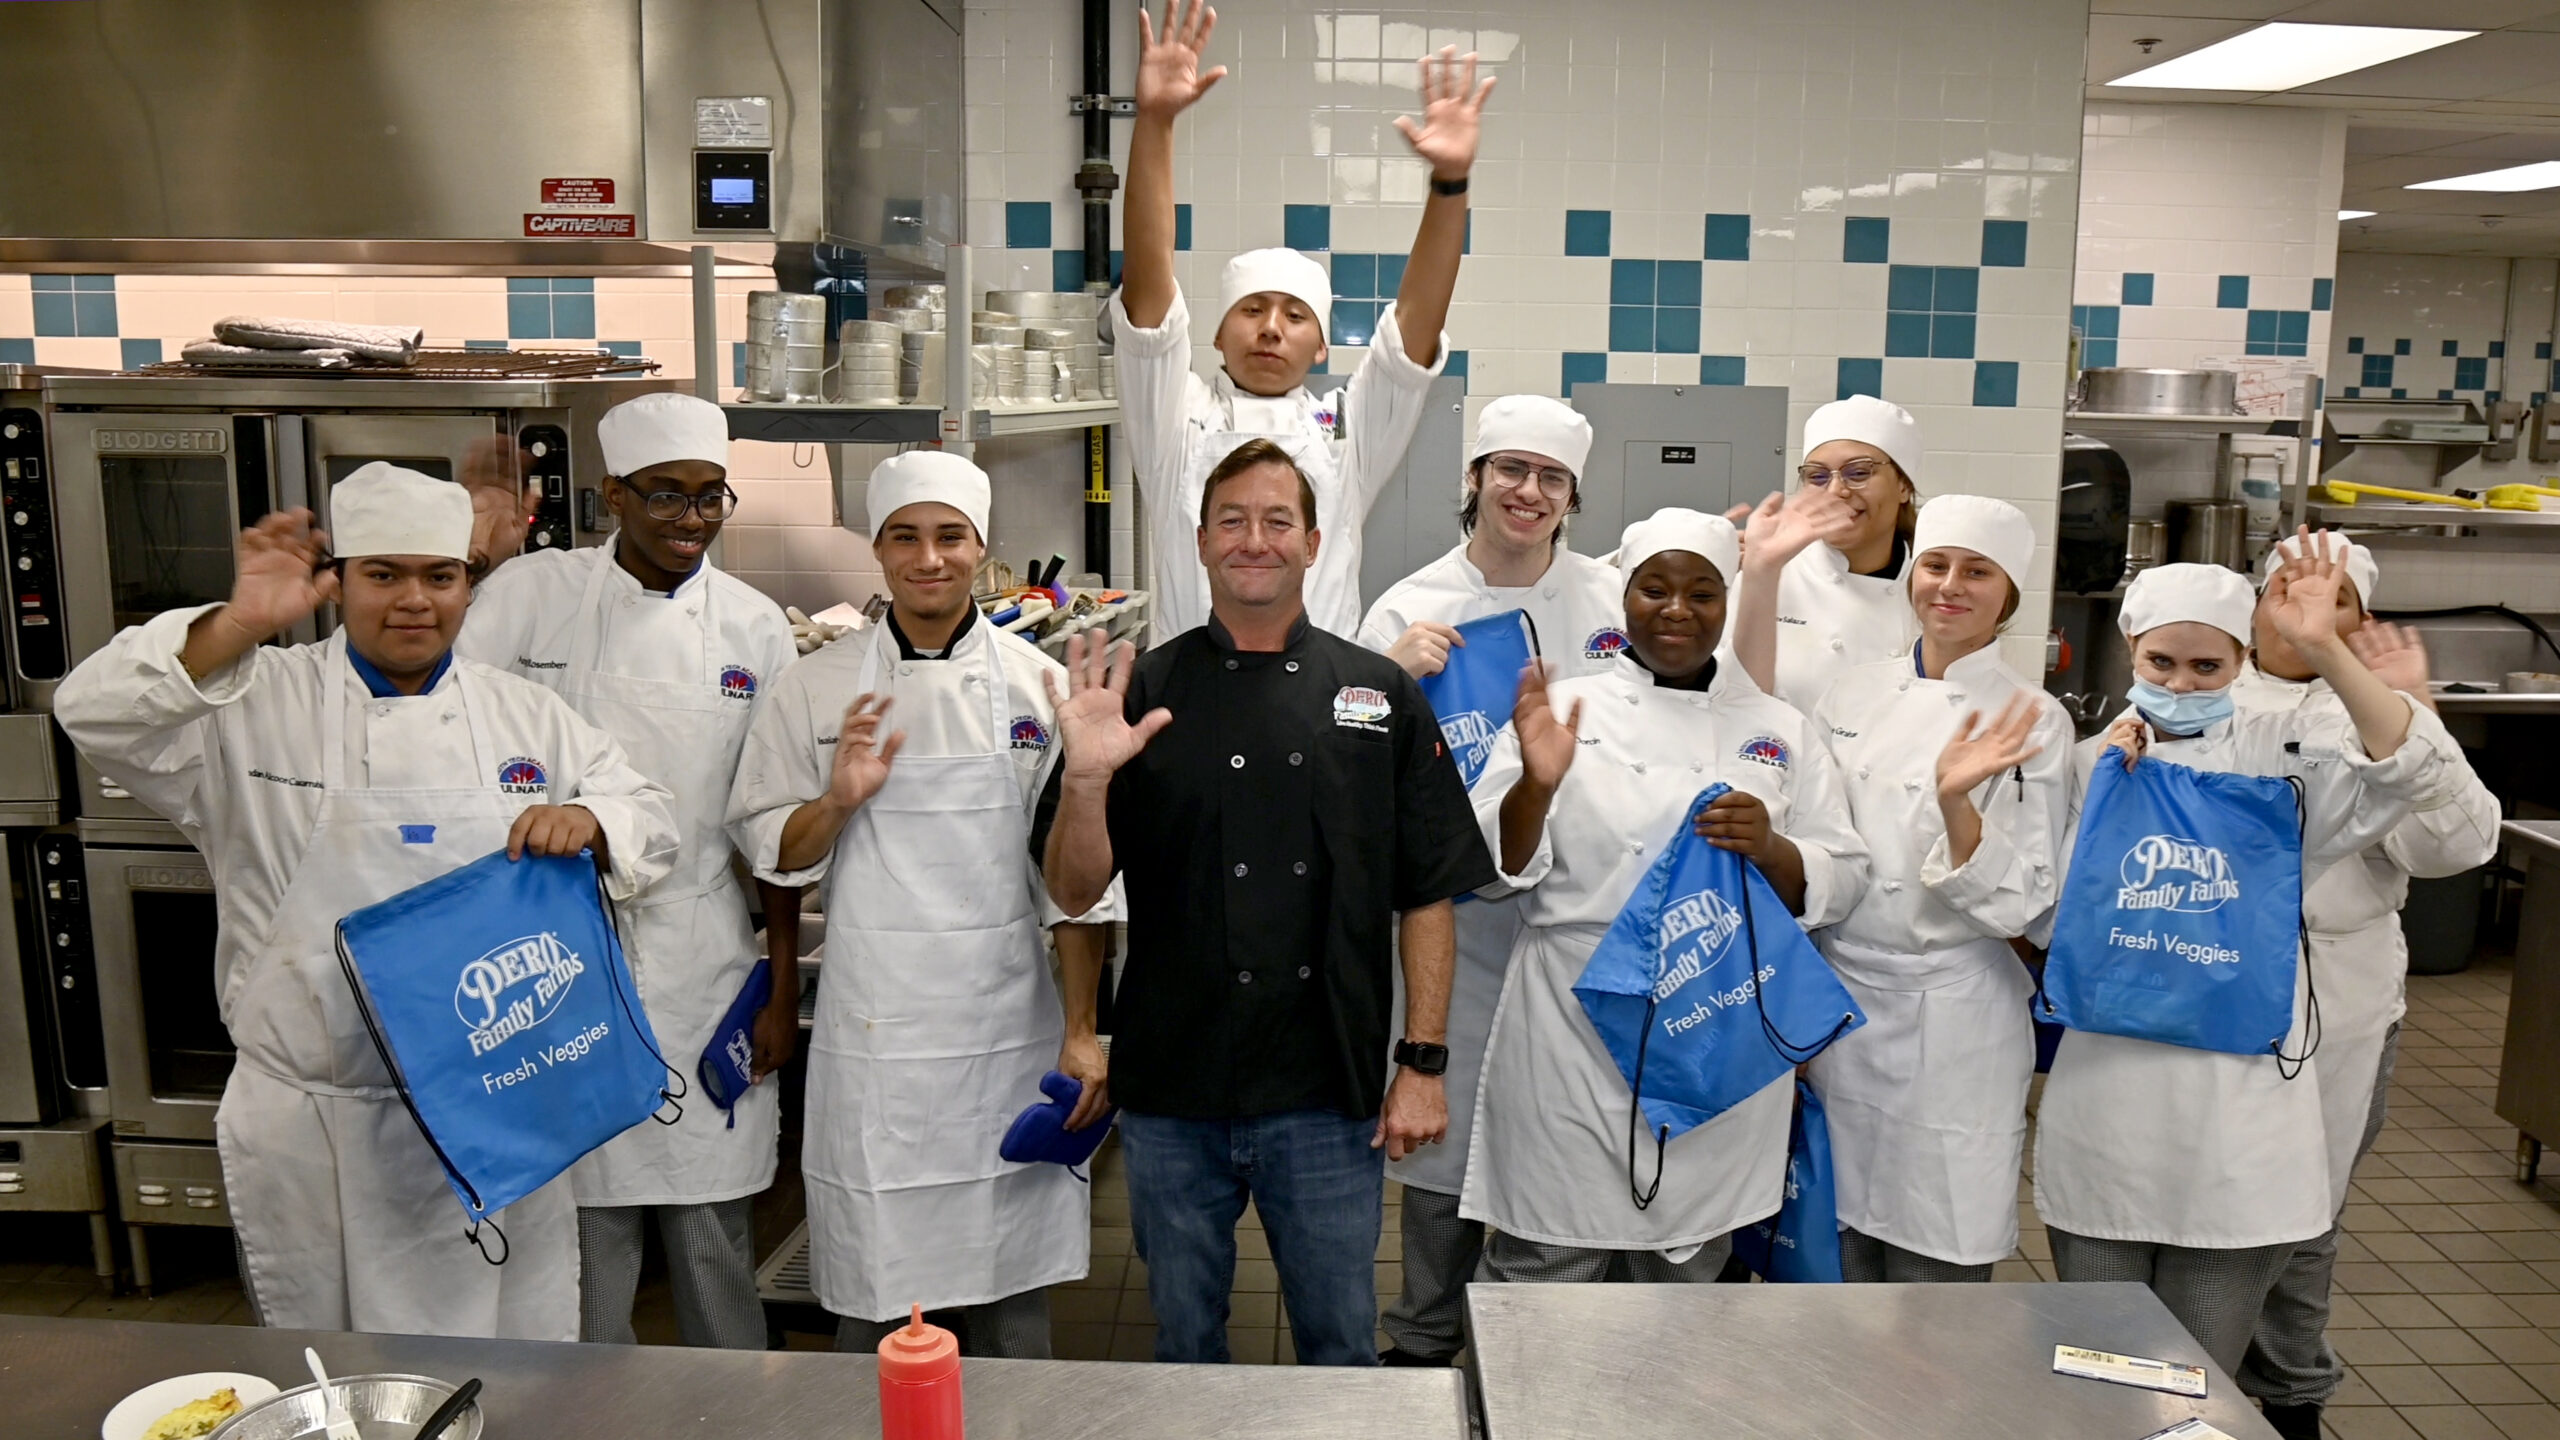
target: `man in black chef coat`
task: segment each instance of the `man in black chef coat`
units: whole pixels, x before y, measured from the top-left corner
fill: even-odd
[[[1418,686],[1394,661],[1309,626],[1301,593],[1320,539],[1311,486],[1282,448],[1258,439],[1238,448],[1206,478],[1197,544],[1211,587],[1211,619],[1139,659],[1070,643],[1070,690],[1057,711],[1065,752],[1034,831],[1051,897],[1073,914],[1091,906],[1115,872],[1125,876],[1130,952],[1119,988],[1109,1086],[1120,1106],[1136,1247],[1147,1265],[1159,1362],[1225,1362],[1236,1222],[1250,1197],[1267,1232],[1300,1363],[1375,1364],[1373,1258],[1382,1222],[1382,1159],[1440,1139],[1446,1126],[1444,1021],[1454,956],[1451,899],[1495,878],[1463,785]],[[1390,1036],[1392,964],[1400,948],[1407,996],[1405,1033]]]

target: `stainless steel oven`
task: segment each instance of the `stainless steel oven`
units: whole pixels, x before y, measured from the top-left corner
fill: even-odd
[[[49,896],[59,893],[65,901],[64,923],[76,927],[82,918],[98,978],[111,1113],[116,1136],[205,1141],[214,1139],[213,1116],[237,1054],[220,1017],[215,962],[217,927],[212,876],[204,857],[190,848],[39,846],[38,862]]]

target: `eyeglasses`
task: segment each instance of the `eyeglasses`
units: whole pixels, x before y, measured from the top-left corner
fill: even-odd
[[[1836,476],[1844,488],[1850,490],[1864,490],[1890,467],[1882,461],[1856,460],[1844,464],[1835,471],[1821,466],[1809,464],[1799,467],[1799,478],[1809,486],[1828,486]]]
[[[1559,468],[1535,467],[1514,457],[1493,458],[1488,465],[1495,478],[1494,483],[1497,488],[1516,489],[1526,484],[1534,477],[1540,492],[1549,499],[1563,499],[1573,491],[1574,477],[1570,472]]]
[[[680,521],[690,509],[710,524],[721,522],[739,503],[734,492],[724,487],[693,497],[677,491],[654,491],[641,494],[644,510],[650,518],[663,522]]]

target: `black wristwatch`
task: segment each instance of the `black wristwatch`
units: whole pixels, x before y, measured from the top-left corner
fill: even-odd
[[[1444,1075],[1448,1067],[1449,1051],[1445,1044],[1399,1040],[1393,1050],[1393,1060],[1397,1065],[1411,1069],[1420,1074],[1435,1077]]]
[[[1454,196],[1468,193],[1470,176],[1461,176],[1453,180],[1443,180],[1435,176],[1430,179],[1430,188],[1434,194],[1444,196]]]

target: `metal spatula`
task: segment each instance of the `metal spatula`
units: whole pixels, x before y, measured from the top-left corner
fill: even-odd
[[[332,1383],[316,1351],[309,1346],[304,1351],[307,1364],[320,1390],[324,1402],[327,1440],[362,1440],[359,1430],[347,1413],[342,1392]]]

